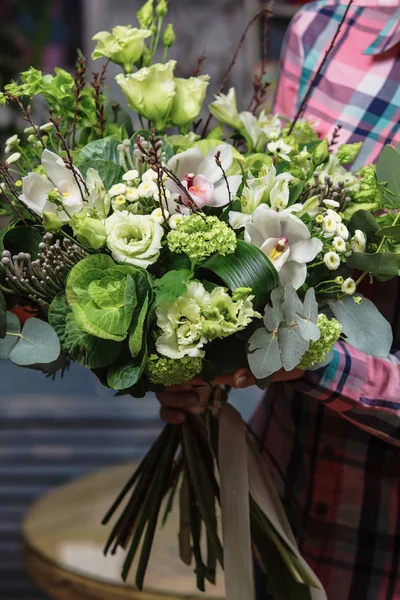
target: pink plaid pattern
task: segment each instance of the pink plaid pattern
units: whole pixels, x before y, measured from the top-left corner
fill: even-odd
[[[272,384],[254,419],[253,427],[263,443],[264,455],[297,537],[301,551],[324,585],[330,600],[400,600],[400,354],[393,354],[387,359],[371,357],[340,341],[335,347],[333,360],[327,367],[308,374],[299,382]],[[375,161],[384,143],[400,143],[400,63],[398,59],[400,35],[400,0],[355,0],[347,18],[332,56],[307,106],[305,116],[317,122],[320,134],[329,138],[337,124],[342,125],[339,143],[366,141],[356,163],[356,167]],[[277,112],[293,117],[307,86],[334,34],[348,2],[344,0],[323,0],[306,5],[294,19],[286,40],[275,104]]]
[[[317,129],[321,137],[331,137],[336,126],[341,125],[338,144],[365,141],[364,147],[355,161],[355,167],[376,161],[383,144],[396,144],[400,142],[400,63],[398,59],[400,35],[400,3],[396,0],[355,0],[348,14],[332,54],[308,103],[305,115],[317,124]],[[281,114],[293,117],[306,91],[308,85],[333,37],[347,5],[348,0],[322,0],[305,6],[295,17],[287,34],[275,102],[275,110]]]

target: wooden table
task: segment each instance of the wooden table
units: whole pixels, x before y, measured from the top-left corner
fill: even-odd
[[[26,568],[34,583],[54,600],[190,600],[198,598],[210,600],[220,600],[224,599],[223,577],[220,571],[217,577],[217,586],[209,586],[206,594],[199,593],[195,585],[194,566],[188,567],[181,562],[178,556],[177,541],[178,527],[176,510],[172,514],[165,527],[157,532],[146,578],[145,592],[139,593],[133,584],[134,568],[126,585],[121,581],[120,573],[125,554],[121,551],[115,556],[104,557],[102,551],[110,528],[101,526],[101,520],[117,494],[134,470],[135,465],[129,464],[121,467],[108,469],[82,478],[54,490],[42,497],[29,511],[23,524],[24,554]]]

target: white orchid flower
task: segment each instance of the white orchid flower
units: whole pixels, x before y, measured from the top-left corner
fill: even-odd
[[[60,219],[63,223],[67,223],[72,215],[82,210],[83,206],[83,202],[80,190],[74,178],[73,174],[65,165],[61,157],[45,148],[42,154],[41,162],[47,177],[43,176],[36,172],[32,172],[22,179],[22,193],[19,198],[27,207],[40,216],[45,212],[57,214]],[[54,197],[59,196],[59,203],[49,199],[49,194]]]
[[[262,204],[253,214],[250,222],[245,225],[245,240],[261,249],[264,254],[271,260],[279,274],[282,286],[291,283],[298,290],[305,281],[307,273],[306,263],[313,261],[323,246],[322,241],[316,238],[312,238],[306,225],[292,213],[286,212],[279,213]]]
[[[223,170],[226,174],[233,161],[232,147],[227,144],[223,144],[211,150],[205,157],[198,148],[193,148],[172,157],[168,163],[168,169],[174,173],[180,181],[182,186],[187,190],[194,203],[200,208],[204,206],[221,207],[226,206],[230,199],[228,188],[223,175]],[[227,177],[231,197],[235,196],[242,179],[242,175],[232,175]],[[179,194],[182,198],[183,204],[190,202],[176,183],[169,178],[166,182],[166,187],[174,194]],[[219,151],[222,169],[217,165],[215,157]],[[169,213],[176,212],[176,208],[169,206]]]

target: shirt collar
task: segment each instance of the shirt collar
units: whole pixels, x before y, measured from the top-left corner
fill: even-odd
[[[370,7],[375,6],[375,8],[379,8],[379,6],[397,6],[397,8],[387,22],[374,41],[364,52],[364,54],[371,55],[376,55],[381,54],[389,50],[400,42],[400,7],[398,1],[390,3],[390,0],[358,0],[356,4]]]

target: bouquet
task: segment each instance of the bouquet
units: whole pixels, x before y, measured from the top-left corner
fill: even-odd
[[[166,0],[149,1],[138,11],[138,27],[122,26],[96,34],[93,58],[106,60],[101,70],[87,78],[85,57],[79,55],[74,76],[60,68],[52,75],[30,68],[1,92],[0,102],[17,104],[26,125],[6,141],[5,158],[0,164],[1,190],[0,358],[53,376],[75,361],[95,373],[103,385],[134,398],[201,375],[213,391],[205,414],[190,414],[185,424],[166,426],[104,519],[115,521],[105,551],[127,550],[122,576],[126,578],[135,556],[139,555],[136,584],[142,588],[157,523],[168,516],[175,499],[180,507],[179,554],[186,564],[194,562],[198,589],[215,580],[217,562],[225,568],[228,600],[253,597],[251,550],[267,573],[273,596],[280,599],[325,597],[318,580],[302,558],[276,492],[263,465],[254,438],[227,400],[227,390],[212,384],[216,376],[249,366],[260,388],[265,389],[276,371],[317,368],[329,362],[338,337],[372,355],[386,357],[391,349],[391,326],[358,289],[363,278],[384,280],[399,276],[400,149],[386,146],[377,165],[366,165],[355,173],[345,167],[355,160],[362,144],[337,145],[336,138],[319,140],[311,123],[299,117],[293,121],[261,110],[266,85],[261,74],[256,79],[250,109],[239,113],[234,89],[221,89],[208,108],[216,126],[199,119],[210,78],[201,72],[202,58],[192,78],[175,77],[176,62],[167,58],[175,37],[172,25],[163,28],[167,10]],[[122,67],[116,78],[127,100],[128,112],[107,98],[105,84],[109,60]],[[162,62],[155,62],[159,45],[164,49]]]

